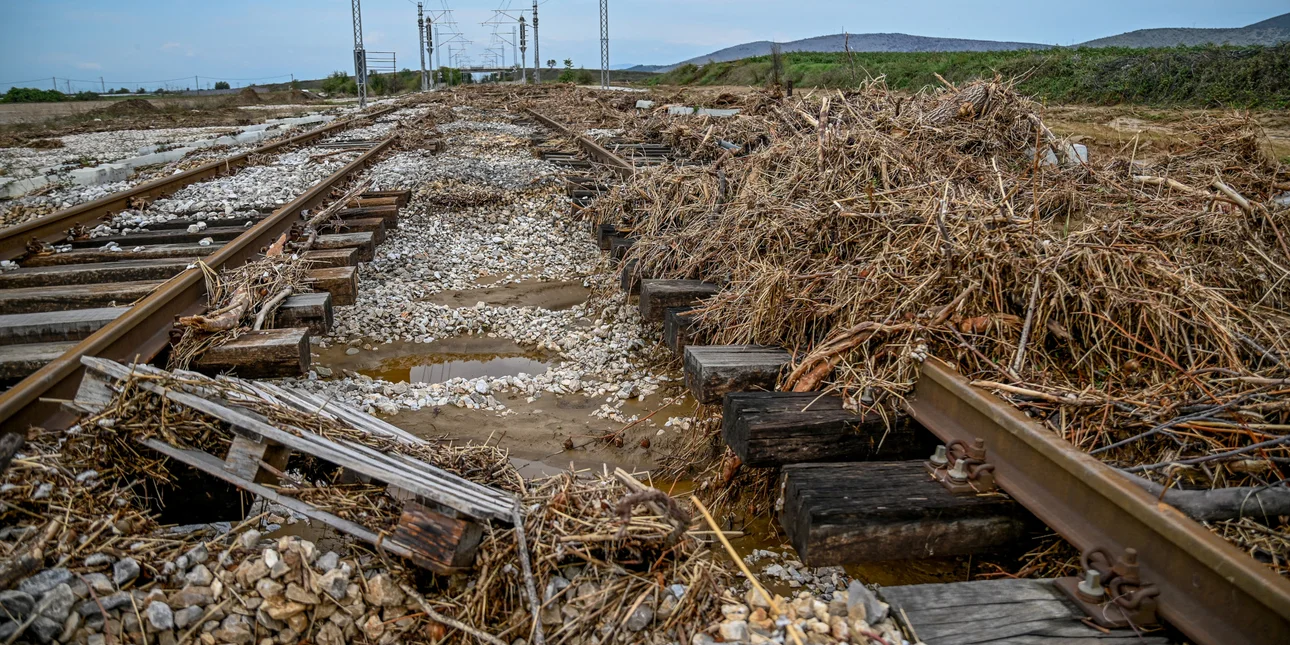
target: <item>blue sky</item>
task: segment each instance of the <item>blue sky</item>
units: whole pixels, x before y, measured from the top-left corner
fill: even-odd
[[[195,74],[203,86],[217,79],[261,79],[316,78],[338,69],[352,71],[350,4],[347,0],[206,1],[92,0],[1,0],[6,17],[0,35],[0,91],[14,81],[35,81],[20,84],[49,88],[50,78],[73,79],[72,89],[98,89],[98,77],[118,85],[171,79],[171,87],[192,87]],[[1155,27],[1240,27],[1290,10],[1285,0],[1091,0],[1083,2],[924,0],[837,2],[814,0],[610,0],[611,64],[670,63],[750,40],[791,40],[830,33],[901,32],[915,35],[1070,44],[1135,29]],[[542,59],[572,58],[579,65],[598,66],[598,0],[546,0],[540,7]],[[396,51],[400,67],[418,68],[415,3],[405,0],[363,0],[363,22],[367,50]],[[427,0],[427,9],[450,6],[475,62],[481,61],[492,28],[479,25],[501,7],[531,10],[531,0]]]

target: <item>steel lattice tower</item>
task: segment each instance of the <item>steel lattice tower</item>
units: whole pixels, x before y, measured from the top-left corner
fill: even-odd
[[[600,0],[600,24],[601,88],[607,88],[609,84],[609,33],[608,10],[608,0]]]
[[[355,80],[360,109],[366,106],[367,90],[366,54],[363,45],[360,0],[352,0],[352,11],[354,35],[354,50]]]
[[[527,25],[524,17],[521,15],[518,21],[519,25],[519,52],[520,50],[519,64],[522,82],[527,84],[526,63],[527,44],[526,37]]]
[[[434,38],[433,33],[438,30],[432,30],[433,20],[431,19],[425,22],[424,29],[425,51],[426,56],[430,59],[432,65],[435,65],[434,52]],[[438,82],[433,71],[432,71],[429,78],[428,84],[430,88],[438,88]]]
[[[533,17],[532,24],[533,38],[535,69],[535,84],[541,84],[541,71],[542,63],[540,55],[538,28],[538,0],[534,0],[533,5]]]
[[[425,37],[426,33],[425,28],[423,10],[423,6],[421,2],[417,3],[418,18],[417,22],[418,26],[419,47],[421,68],[420,81],[420,90],[424,92],[428,89],[426,66],[426,60]]]

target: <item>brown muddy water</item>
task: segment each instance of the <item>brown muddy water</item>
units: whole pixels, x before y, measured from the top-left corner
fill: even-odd
[[[347,344],[314,349],[317,356],[313,361],[338,373],[346,370],[391,382],[436,383],[456,378],[501,377],[523,373],[534,375],[546,372],[553,361],[548,355],[527,349],[508,339],[479,336],[462,336],[424,343],[395,342],[388,344],[372,344],[370,349],[359,348],[358,354],[349,354]]]
[[[685,390],[678,375],[652,396],[624,401],[619,413],[625,418],[645,419],[634,423],[604,419],[591,415],[604,404],[617,405],[616,396],[557,395],[547,392],[530,402],[526,393],[494,393],[508,409],[504,414],[449,405],[412,411],[406,410],[384,419],[418,436],[457,443],[489,443],[506,449],[521,475],[530,478],[550,476],[572,469],[608,473],[619,467],[635,473],[652,486],[685,500],[694,489],[694,482],[651,479],[647,472],[657,469],[661,460],[688,437],[679,419],[695,415],[698,406]],[[354,355],[346,344],[316,350],[315,364],[330,368],[338,378],[347,371],[391,382],[436,383],[455,378],[495,377],[544,373],[559,360],[555,356],[528,349],[510,340],[480,336],[464,336],[427,343],[360,344]],[[580,281],[494,284],[507,276],[488,276],[480,280],[482,288],[436,294],[425,300],[456,307],[471,307],[480,302],[495,306],[538,306],[554,309],[568,308],[585,301],[589,292]],[[939,558],[849,566],[846,573],[863,581],[887,585],[966,581],[986,568],[968,558]],[[741,558],[758,549],[792,554],[792,548],[768,510],[757,518],[718,518],[724,529],[743,533],[730,541]],[[787,597],[797,591],[780,580],[764,580],[770,589]],[[621,431],[621,446],[597,438]],[[752,566],[756,572],[772,561],[764,560]],[[712,545],[719,558],[725,558],[724,548]],[[675,425],[666,425],[671,418],[678,418]]]

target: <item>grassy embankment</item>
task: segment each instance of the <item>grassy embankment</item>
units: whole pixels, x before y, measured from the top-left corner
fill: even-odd
[[[891,89],[914,90],[938,83],[937,74],[954,83],[1000,75],[1006,79],[1016,78],[1021,92],[1052,102],[1107,104],[1127,103],[1165,105],[1283,108],[1290,106],[1290,42],[1270,47],[1189,47],[1142,49],[1112,48],[1059,49],[1035,51],[885,53],[783,53],[781,77],[800,87],[846,88],[871,77],[883,76]],[[665,85],[764,85],[774,77],[772,56],[761,56],[730,62],[686,65],[654,78],[650,82]]]

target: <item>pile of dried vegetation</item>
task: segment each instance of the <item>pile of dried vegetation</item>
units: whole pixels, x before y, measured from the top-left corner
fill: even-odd
[[[169,590],[172,582],[161,570],[193,546],[190,537],[164,537],[145,497],[156,495],[183,470],[139,443],[150,438],[181,448],[223,456],[235,436],[230,424],[174,400],[176,392],[239,408],[288,433],[357,443],[384,453],[396,453],[417,459],[477,483],[505,490],[518,498],[524,533],[501,524],[487,525],[474,567],[468,574],[434,576],[352,541],[340,555],[367,576],[381,572],[421,604],[422,612],[407,614],[394,642],[689,642],[694,633],[709,629],[734,578],[708,550],[714,534],[686,506],[624,472],[593,474],[568,472],[532,481],[520,476],[504,451],[490,445],[455,445],[372,434],[343,413],[309,413],[276,401],[284,392],[261,383],[138,367],[113,387],[111,399],[67,433],[45,433],[33,438],[13,465],[0,492],[0,520],[13,529],[0,539],[0,552],[9,557],[31,554],[18,572],[1,567],[14,580],[49,567],[83,568],[80,561],[99,552],[122,558],[125,551],[149,559],[136,586],[156,582],[155,588]],[[282,477],[272,486],[279,494],[300,499],[388,538],[404,506],[379,485],[338,483],[339,470],[315,459],[293,457]],[[534,621],[520,548],[530,558],[533,586],[540,598],[539,621]],[[254,566],[261,550],[249,547],[245,556],[221,562],[230,572]],[[210,604],[225,608],[247,600],[232,592],[214,590]],[[316,634],[327,622],[317,621],[299,634]],[[371,627],[365,617],[355,616],[355,625]],[[271,507],[267,512],[290,515],[284,508]]]
[[[648,277],[704,279],[726,287],[702,305],[699,327],[712,343],[756,343],[785,346],[796,353],[795,367],[780,385],[787,390],[840,389],[862,408],[892,405],[912,387],[920,361],[935,355],[1016,404],[1065,439],[1128,471],[1158,475],[1167,469],[1207,486],[1281,479],[1279,464],[1287,459],[1286,385],[1290,385],[1290,321],[1285,313],[1290,287],[1290,210],[1273,199],[1290,188],[1290,173],[1267,154],[1259,127],[1245,116],[1202,117],[1187,125],[1191,136],[1148,158],[1131,147],[1112,157],[1088,160],[1045,128],[1037,106],[1002,83],[982,82],[901,97],[875,82],[858,90],[789,98],[760,93],[746,98],[739,116],[723,119],[653,116],[637,127],[636,136],[669,143],[698,164],[644,172],[596,203],[593,214],[603,221],[625,221],[639,239],[628,255]]]

